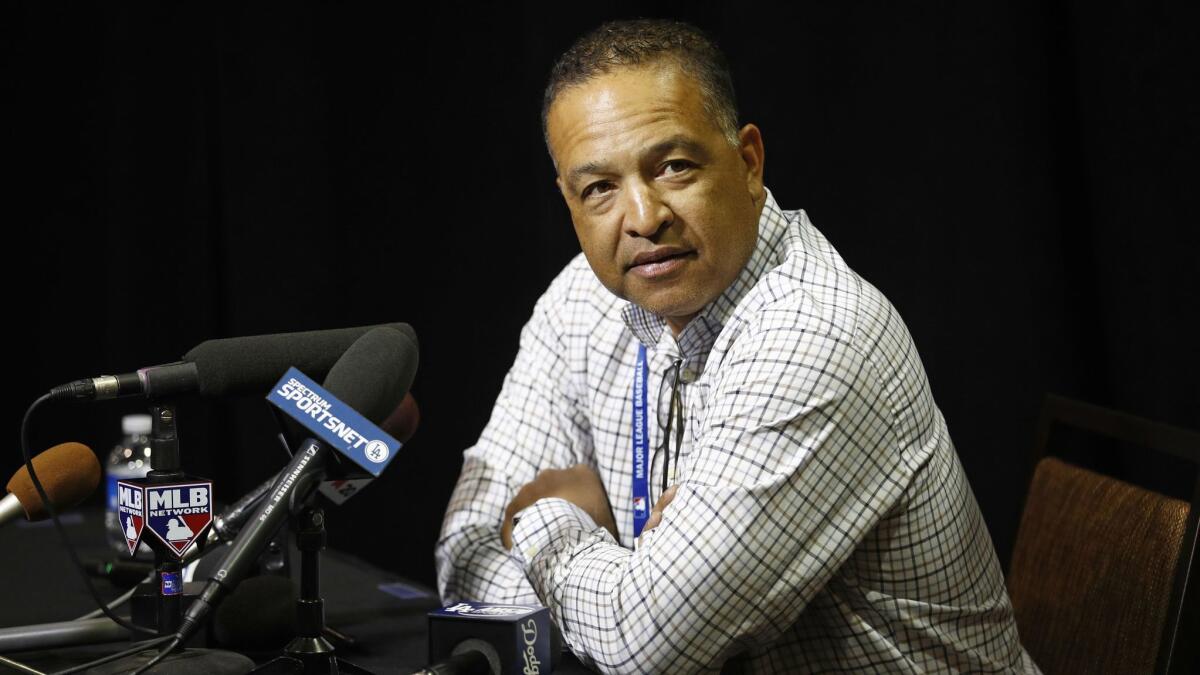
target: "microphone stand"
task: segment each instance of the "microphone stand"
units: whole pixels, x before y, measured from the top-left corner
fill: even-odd
[[[160,636],[172,635],[181,627],[184,612],[197,595],[196,590],[183,582],[182,572],[186,564],[181,553],[150,530],[150,499],[143,503],[143,533],[140,540],[154,550],[155,581],[141,584],[131,601],[131,618],[140,625],[155,628]],[[151,402],[152,429],[150,439],[152,449],[151,460],[152,469],[139,483],[149,489],[158,486],[193,483],[210,483],[207,479],[185,474],[181,466],[180,437],[175,403],[163,400],[155,400]],[[204,547],[205,537],[197,536],[189,547]],[[208,492],[210,518],[213,510],[211,486]]]
[[[322,507],[305,504],[298,513],[292,515],[290,524],[295,534],[296,545],[301,555],[300,562],[301,583],[297,606],[297,635],[285,648],[283,654],[255,669],[252,673],[266,675],[372,675],[370,671],[338,657],[334,645],[322,635],[326,632],[323,600],[320,593],[320,553],[326,546],[325,516]]]
[[[151,443],[152,447],[151,462],[152,469],[147,475],[147,485],[177,483],[184,478],[180,463],[179,441],[176,424],[177,420],[174,404],[157,402],[151,409],[152,423]],[[182,620],[183,598],[181,593],[165,594],[162,581],[165,574],[179,580],[182,567],[178,556],[167,552],[167,547],[153,537],[142,537],[150,540],[155,559],[157,595],[157,628],[159,635],[168,635],[177,631]],[[148,515],[146,515],[144,527],[148,527]],[[149,505],[145,503],[144,507],[148,512]]]

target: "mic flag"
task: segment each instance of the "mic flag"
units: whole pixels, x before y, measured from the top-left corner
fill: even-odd
[[[379,476],[396,455],[402,444],[295,368],[290,368],[267,396],[268,401],[308,430],[315,437],[375,477]]]
[[[131,556],[134,555],[145,532],[150,531],[167,546],[168,552],[181,559],[192,545],[198,541],[212,522],[212,481],[193,481],[163,485],[146,483],[144,479],[118,482],[118,515]]]
[[[430,662],[447,663],[459,661],[474,653],[473,662],[487,665],[485,672],[502,675],[533,675],[552,672],[551,626],[548,608],[517,605],[505,605],[463,601],[428,612],[429,630],[429,658]],[[470,668],[455,670],[434,667],[426,670],[434,672],[478,672]]]

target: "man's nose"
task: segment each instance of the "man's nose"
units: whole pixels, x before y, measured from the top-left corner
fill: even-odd
[[[674,215],[670,208],[651,185],[639,182],[625,192],[628,200],[625,211],[625,232],[630,235],[650,238],[673,223]]]

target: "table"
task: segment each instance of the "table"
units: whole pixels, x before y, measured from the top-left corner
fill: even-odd
[[[322,555],[321,574],[322,594],[326,603],[327,624],[359,641],[353,649],[339,650],[341,657],[377,673],[409,673],[426,664],[427,642],[426,612],[441,605],[433,589],[403,579],[345,553],[326,549]],[[96,608],[50,522],[32,523],[21,521],[0,528],[0,615],[0,628],[69,620]],[[69,667],[127,647],[127,642],[8,654],[4,655],[44,671]],[[68,533],[81,555],[113,557],[106,552],[101,512],[96,510],[71,513],[63,518]],[[123,591],[102,578],[92,581],[106,601],[116,597]],[[589,672],[567,653],[557,673],[584,673]],[[381,584],[400,584],[410,597],[402,599],[379,589]],[[274,653],[249,653],[260,664]]]

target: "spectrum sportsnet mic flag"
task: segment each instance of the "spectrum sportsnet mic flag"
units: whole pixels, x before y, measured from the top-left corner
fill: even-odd
[[[268,401],[302,425],[322,441],[375,477],[379,476],[400,449],[401,443],[293,367],[288,370],[267,397]]]

